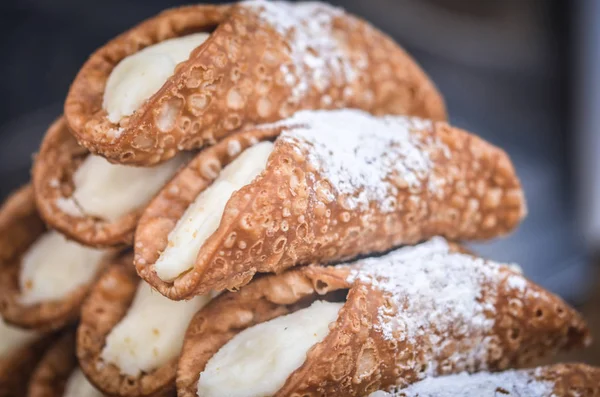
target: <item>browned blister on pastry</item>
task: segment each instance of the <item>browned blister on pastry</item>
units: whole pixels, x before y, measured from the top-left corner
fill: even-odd
[[[516,227],[526,213],[523,191],[509,157],[500,149],[467,132],[444,123],[400,116],[375,117],[357,110],[299,112],[288,120],[247,130],[229,138],[203,151],[158,194],[142,215],[136,233],[135,262],[139,275],[170,299],[180,299],[214,290],[238,288],[250,281],[255,273],[278,272],[297,264],[328,263],[418,242],[436,235],[458,240],[478,240],[504,235]],[[264,141],[281,132],[272,146]],[[249,149],[249,143],[262,141]]]
[[[28,184],[10,196],[0,209],[0,312],[6,322],[25,328],[47,331],[60,328],[78,318],[80,306],[90,286],[91,281],[100,274],[104,265],[103,259],[110,255],[112,251],[104,251],[83,247],[67,240],[57,232],[46,229],[35,207],[33,188]]]
[[[20,397],[26,394],[28,382],[31,375],[36,364],[43,354],[47,346],[52,339],[50,336],[44,335],[35,331],[22,329],[6,324],[0,317],[0,397]]]
[[[73,83],[65,103],[65,114],[71,128],[83,146],[116,162],[149,165],[166,160],[179,151],[199,148],[219,140],[241,127],[282,119],[301,109],[359,108],[375,114],[407,114],[440,120],[446,118],[443,100],[433,84],[411,57],[387,36],[363,20],[324,3],[298,3],[252,1],[230,6],[192,6],[166,11],[124,33],[101,48],[85,63]],[[192,39],[191,33],[206,32],[188,57],[173,58],[178,65],[172,75],[160,68],[157,89],[134,101],[126,98],[143,89],[144,83],[117,96],[112,90],[119,84],[129,84],[128,75],[120,73],[119,64],[139,55],[142,49],[167,53],[165,45],[159,50],[152,46],[174,38]],[[156,65],[167,61],[163,58],[154,60]],[[138,62],[144,67],[153,62]]]
[[[572,396],[585,397],[595,397],[600,396],[600,369],[583,364],[559,364],[526,370],[512,370],[496,373],[483,372],[472,374],[464,373],[434,378],[428,378],[403,389],[389,392],[379,391],[370,395],[369,397],[435,397],[494,396],[503,395],[517,397],[568,397]]]
[[[48,130],[34,164],[32,175],[37,205],[41,215],[47,224],[82,244],[95,247],[110,247],[132,243],[134,231],[143,208],[156,192],[174,175],[178,168],[191,158],[191,154],[182,154],[158,166],[142,168],[110,164],[103,158],[90,154],[88,150],[79,145],[69,130],[65,120],[61,116]]]
[[[139,279],[132,264],[133,258],[132,254],[125,254],[110,266],[95,285],[82,308],[81,319],[77,335],[77,354],[82,369],[91,382],[108,395],[121,396],[168,396],[175,395],[175,375],[179,351],[189,320],[202,304],[202,298],[198,297],[189,302],[173,302],[154,291],[144,282]],[[163,351],[172,348],[163,338],[169,338],[169,342],[176,345],[172,353],[166,355]],[[182,330],[178,334],[173,331],[177,326]],[[184,305],[191,309],[178,310]],[[136,361],[143,361],[139,365]]]
[[[437,238],[417,246],[402,248],[378,258],[371,258],[333,267],[309,266],[258,279],[238,292],[229,292],[218,297],[197,314],[190,324],[178,368],[177,386],[180,397],[224,395],[235,389],[235,396],[273,395],[282,396],[364,395],[396,386],[403,387],[429,376],[485,370],[500,370],[524,364],[540,356],[551,354],[560,349],[582,346],[590,342],[589,333],[582,318],[562,300],[524,278],[515,267],[496,263],[453,251],[443,239]],[[305,338],[311,338],[313,324],[324,319],[316,315],[309,321],[291,321],[291,317],[317,306],[326,307],[337,304],[337,313],[325,333],[298,354],[293,348],[279,349],[287,343],[304,346]],[[349,289],[344,303],[313,302],[319,300],[341,302],[332,292]],[[290,368],[287,360],[301,359]],[[253,374],[265,368],[270,368],[263,373]],[[309,335],[299,336],[306,329]]]

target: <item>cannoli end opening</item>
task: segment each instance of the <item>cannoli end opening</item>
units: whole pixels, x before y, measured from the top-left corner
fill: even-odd
[[[284,384],[290,375],[304,363],[308,352],[314,345],[322,341],[328,335],[330,324],[336,321],[343,304],[331,295],[329,300],[313,299],[308,306],[299,302],[300,306],[305,306],[290,313],[247,328],[236,335],[228,342],[212,357],[208,361],[198,380],[197,391],[198,396],[214,397],[226,394],[233,397],[257,397],[265,395],[275,395]]]
[[[157,276],[164,282],[171,282],[193,268],[197,258],[204,245],[212,235],[216,233],[221,224],[226,206],[234,193],[252,182],[265,168],[268,159],[273,150],[273,143],[269,141],[263,141],[248,148],[221,170],[218,170],[218,175],[208,187],[200,193],[188,207],[168,236],[168,241],[167,245],[154,264]]]

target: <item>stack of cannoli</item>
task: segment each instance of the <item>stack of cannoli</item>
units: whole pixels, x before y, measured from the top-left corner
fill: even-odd
[[[587,346],[591,341],[585,321],[566,302],[525,278],[518,266],[480,258],[461,243],[504,236],[514,230],[526,215],[525,196],[507,153],[471,133],[447,124],[443,99],[427,76],[397,43],[361,19],[324,3],[250,1],[221,6],[197,5],[165,11],[127,31],[94,53],[77,74],[66,99],[64,113],[49,127],[33,164],[32,181],[7,198],[0,211],[0,396],[238,397],[293,396],[600,396],[600,370],[577,363],[523,370],[538,359],[562,350]]]

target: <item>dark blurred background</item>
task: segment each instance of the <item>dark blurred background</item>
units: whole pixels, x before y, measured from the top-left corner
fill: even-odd
[[[524,184],[529,204],[529,217],[515,234],[503,240],[477,246],[479,251],[496,259],[520,263],[531,278],[574,302],[597,311],[590,298],[600,285],[596,280],[592,256],[600,239],[600,177],[596,171],[600,168],[600,138],[595,129],[600,122],[595,110],[600,108],[600,23],[600,1],[513,0],[339,0],[332,1],[365,18],[394,37],[421,63],[445,96],[452,123],[477,133],[508,151],[512,157]],[[0,168],[2,196],[28,179],[30,161],[47,126],[58,115],[71,80],[88,55],[116,34],[165,8],[185,3],[171,0],[2,0],[0,7],[1,49],[4,61],[0,63]]]

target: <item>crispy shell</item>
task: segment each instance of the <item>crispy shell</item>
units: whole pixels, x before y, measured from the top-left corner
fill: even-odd
[[[213,6],[201,5],[172,9],[157,15],[117,37],[95,52],[83,66],[72,85],[65,103],[65,116],[78,141],[92,152],[101,154],[114,162],[143,165],[155,164],[173,157],[177,151],[195,149],[216,142],[240,127],[282,119],[301,109],[360,108],[375,114],[409,114],[438,120],[446,118],[443,100],[433,84],[411,57],[387,36],[359,18],[345,13],[334,17],[328,34],[335,38],[337,48],[357,71],[353,81],[333,81],[324,87],[304,87],[305,94],[292,99],[293,88],[285,81],[302,79],[297,70],[288,77],[280,67],[293,59],[290,40],[260,16],[259,8],[241,4],[233,6]],[[190,59],[178,65],[175,74],[131,116],[122,118],[118,124],[110,122],[102,105],[104,91],[110,73],[121,60],[150,45],[195,31],[212,31],[210,38],[192,52]],[[303,67],[312,70],[310,63],[304,59]],[[329,55],[316,53],[316,57]]]
[[[530,362],[534,358],[565,348],[581,346],[589,342],[589,333],[582,318],[559,298],[528,281],[522,293],[510,286],[509,278],[516,272],[506,265],[501,268],[501,282],[497,285],[484,285],[483,300],[496,296],[494,309],[485,315],[494,318],[495,324],[486,336],[489,340],[481,362],[466,360],[472,352],[481,349],[479,337],[471,337],[470,333],[453,336],[455,331],[437,329],[434,322],[430,331],[438,335],[447,348],[437,351],[425,334],[411,339],[401,336],[396,340],[386,339],[383,334],[378,313],[385,308],[390,309],[389,296],[373,285],[359,279],[351,285],[347,282],[349,271],[347,266],[319,267],[312,265],[291,270],[282,274],[262,277],[237,292],[228,292],[216,298],[196,314],[188,329],[178,367],[177,388],[179,397],[191,397],[196,395],[199,376],[212,356],[234,336],[246,328],[293,311],[297,304],[334,290],[350,288],[346,301],[325,339],[311,348],[303,365],[292,373],[275,397],[293,396],[366,395],[380,389],[384,390],[396,385],[405,386],[421,379],[433,362],[437,375],[485,369],[500,370]]]
[[[77,333],[77,355],[82,369],[88,378],[97,388],[110,395],[131,397],[136,396],[150,396],[154,397],[175,395],[174,387],[177,358],[160,368],[136,378],[121,374],[119,368],[112,364],[104,362],[101,358],[101,354],[106,342],[106,338],[110,332],[122,319],[126,314],[135,295],[140,280],[136,273],[132,263],[133,258],[131,254],[125,254],[111,265],[95,285],[83,306],[81,314],[81,319]]]
[[[156,273],[155,263],[168,243],[168,236],[185,210],[233,158],[228,151],[232,147],[244,149],[249,141],[264,140],[290,127],[251,129],[233,136],[201,152],[155,196],[140,219],[135,237],[135,263],[139,275],[165,296],[177,300],[207,293],[211,290],[236,289],[248,283],[256,273],[279,272],[298,264],[330,263],[366,254],[385,251],[402,244],[412,244],[436,236],[444,236],[453,240],[481,240],[503,235],[514,229],[525,215],[526,207],[521,186],[511,162],[506,153],[477,137],[439,121],[431,127],[412,132],[425,142],[438,140],[445,143],[451,155],[436,145],[429,154],[433,167],[432,174],[444,181],[436,194],[428,190],[428,180],[423,178],[417,190],[396,181],[397,194],[388,193],[387,199],[396,203],[394,211],[386,212],[379,209],[381,204],[371,203],[367,209],[348,209],[345,199],[325,176],[326,170],[316,168],[309,160],[311,153],[289,142],[278,139],[262,174],[232,195],[225,208],[219,228],[204,243],[191,270],[179,276],[171,283],[162,281]],[[352,194],[357,198],[362,192],[357,190]]]
[[[60,203],[69,200],[74,191],[73,176],[79,166],[89,154],[88,150],[80,146],[71,134],[63,117],[61,117],[51,125],[42,143],[40,151],[36,157],[32,172],[32,179],[35,190],[35,197],[40,214],[46,223],[72,239],[84,245],[95,247],[112,247],[127,244],[132,244],[134,231],[143,208],[127,214],[115,222],[111,222],[84,214],[70,213],[64,210]]]
[[[50,336],[44,336],[39,339],[13,352],[6,357],[0,359],[0,397],[21,397],[26,395],[29,380],[37,363],[43,355],[48,345],[54,339]]]
[[[33,189],[30,184],[12,194],[0,209],[0,251],[2,256],[0,264],[0,312],[6,322],[23,328],[49,331],[58,329],[69,323],[74,322],[78,317],[81,304],[92,283],[85,284],[78,287],[61,300],[44,302],[30,305],[25,305],[20,302],[19,274],[22,257],[28,249],[46,230],[35,206]],[[100,265],[97,274],[101,273],[104,267]]]
[[[569,363],[565,364],[558,364],[524,370],[494,373],[479,373],[467,378],[464,374],[438,378],[427,378],[423,382],[415,384],[413,388],[399,390],[376,395],[380,397],[437,397],[441,389],[448,390],[444,395],[461,396],[489,396],[481,393],[491,392],[495,387],[495,396],[517,397],[522,396],[549,397],[595,397],[600,396],[600,368],[577,363]]]
[[[67,332],[51,347],[47,351],[42,359],[36,367],[30,381],[27,397],[62,397],[68,380],[71,374],[77,367],[77,360],[75,354],[75,337],[73,332]]]

